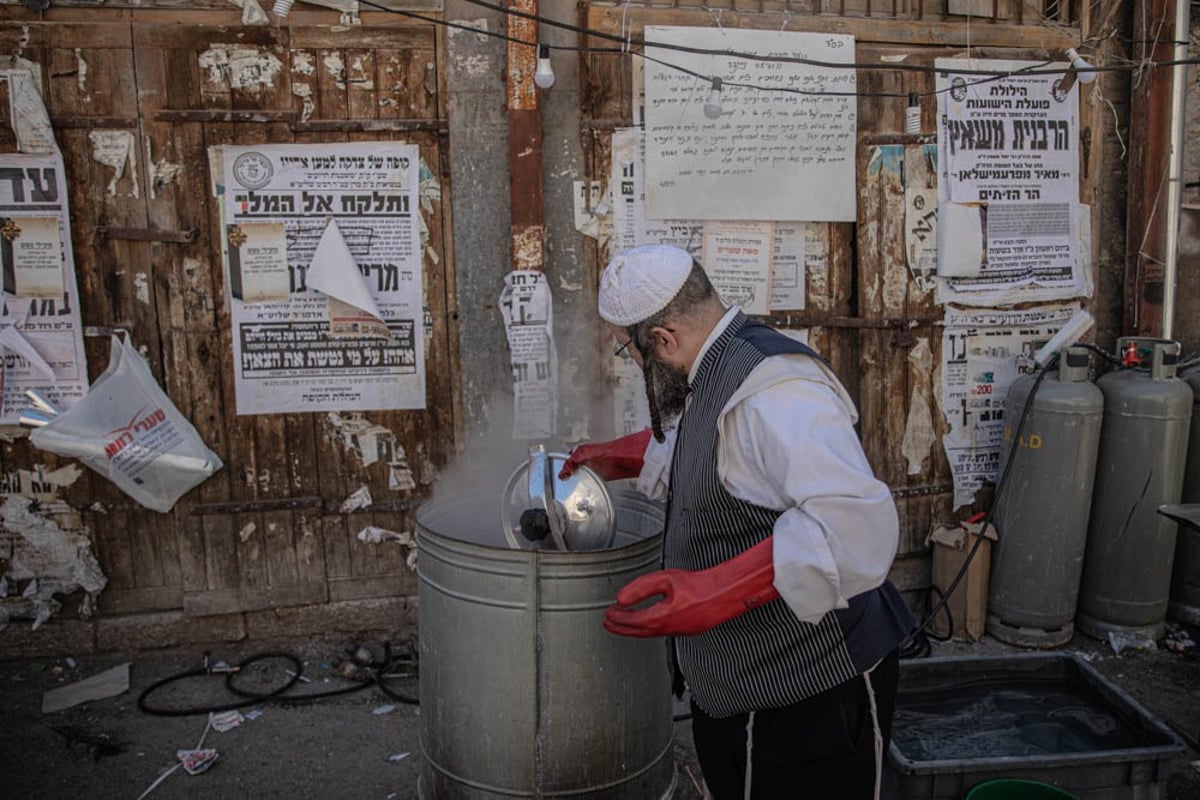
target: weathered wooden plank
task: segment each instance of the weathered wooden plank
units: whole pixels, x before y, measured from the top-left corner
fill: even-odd
[[[128,24],[110,19],[86,22],[72,22],[60,21],[48,22],[36,21],[28,11],[21,11],[19,20],[0,22],[0,47],[4,52],[11,53],[49,48],[129,50],[131,37]],[[4,8],[9,14],[17,10]]]
[[[406,571],[401,573],[383,574],[370,577],[341,578],[331,579],[328,583],[330,601],[334,602],[386,597],[397,597],[415,594],[416,588],[412,573]]]
[[[204,616],[285,607],[326,603],[329,599],[329,594],[325,581],[284,585],[241,586],[202,592],[185,592],[183,596],[183,609],[186,616]]]
[[[435,31],[432,25],[409,22],[396,25],[373,27],[365,24],[355,28],[352,37],[348,37],[346,29],[340,26],[290,26],[290,47],[294,49],[333,49],[346,47],[350,41],[355,49],[375,51],[386,50],[408,51],[415,50],[432,50],[435,42]],[[398,18],[390,17],[393,22]]]
[[[289,35],[287,29],[273,26],[214,25],[210,24],[175,24],[164,21],[163,25],[146,23],[135,25],[132,30],[133,45],[135,49],[173,49],[190,50],[197,55],[211,47],[223,45],[246,48],[256,47],[275,48],[287,45]]]
[[[895,45],[923,45],[953,47],[1024,47],[1062,50],[1078,43],[1079,29],[1069,25],[1053,26],[1042,25],[1039,20],[1030,20],[1024,25],[1001,22],[969,26],[958,20],[924,19],[917,23],[908,19],[889,19],[873,15],[869,17],[839,16],[839,9],[830,14],[809,15],[795,14],[788,18],[787,30],[853,35],[857,41],[887,43]],[[713,27],[713,16],[707,9],[651,8],[615,4],[606,6],[588,6],[588,27],[614,35],[616,40],[602,40],[601,45],[621,49],[622,23],[635,45],[646,25],[658,25]],[[778,28],[779,17],[736,11],[724,11],[720,23],[727,28]]]
[[[347,114],[350,119],[375,119],[379,114],[377,71],[374,51],[363,49],[360,42],[356,41],[354,47],[344,51],[344,79],[347,95]]]
[[[109,585],[100,593],[97,603],[99,611],[103,614],[126,614],[177,609],[182,607],[184,592],[180,586],[143,587],[128,589],[115,588]]]
[[[341,49],[321,49],[315,51],[316,105],[315,119],[349,119],[346,84],[345,60]]]

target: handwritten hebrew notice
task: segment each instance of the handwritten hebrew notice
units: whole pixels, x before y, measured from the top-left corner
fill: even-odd
[[[1057,299],[1077,296],[1083,292],[1075,242],[1077,191],[1078,86],[1061,91],[1062,74],[1021,74],[1021,69],[1043,66],[1035,62],[996,60],[936,59],[939,104],[938,147],[939,239],[938,274],[950,278],[949,291],[987,293],[988,297],[976,295],[976,302],[1008,303],[1037,299]],[[994,81],[955,70],[991,70],[1010,74]],[[969,251],[983,256],[971,255],[970,264],[952,264],[947,257]],[[951,226],[949,220],[957,214],[962,224]]]
[[[855,188],[856,74],[854,69],[733,56],[725,53],[752,54],[766,58],[777,56],[814,62],[853,64],[855,50],[853,36],[776,31],[647,26],[645,53],[646,204],[648,217],[743,220],[850,221],[855,220]],[[721,78],[720,116],[713,120],[703,111],[712,87],[712,77]],[[666,43],[712,51],[718,54],[684,52],[653,45]],[[676,65],[706,78],[686,73]]]

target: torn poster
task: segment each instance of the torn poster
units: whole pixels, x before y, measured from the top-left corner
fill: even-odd
[[[613,232],[613,226],[611,197],[602,181],[585,181],[575,180],[573,184],[573,211],[575,229],[580,233],[596,240],[600,247],[606,246]]]
[[[210,156],[221,160],[219,192],[226,231],[222,241],[225,267],[230,270],[230,251],[249,241],[251,224],[283,223],[289,282],[287,300],[250,303],[231,295],[237,414],[325,411],[354,411],[425,408],[424,323],[418,194],[420,175],[417,145],[383,142],[232,147],[210,150]]]
[[[38,66],[28,61],[18,67],[4,70],[0,73],[8,81],[10,118],[19,151],[26,154],[50,154],[59,152],[51,121],[43,101]]]
[[[246,223],[239,226],[241,233],[230,242],[228,250],[230,290],[233,297],[246,303],[269,302],[286,302],[290,294],[290,272],[288,267],[285,225],[280,223]]]
[[[6,571],[0,574],[0,586],[7,587],[0,594],[0,628],[11,618],[32,619],[35,630],[60,609],[61,604],[55,595],[67,595],[81,589],[88,594],[80,607],[80,616],[91,616],[96,598],[107,582],[92,551],[91,542],[86,533],[64,530],[51,520],[33,511],[34,499],[10,494],[0,508],[3,524],[0,528],[0,563],[6,564]],[[9,590],[16,590],[15,596],[5,596]]]
[[[945,292],[939,291],[939,302],[956,300],[982,306],[1081,296],[1085,288],[1075,246],[1079,130],[1077,85],[1064,94],[1059,85],[1061,74],[1022,74],[1021,70],[1046,67],[1043,63],[1005,60],[937,59],[938,123],[938,275],[945,277]],[[954,70],[992,70],[1009,74],[1004,78],[980,80],[980,76],[956,74]]]
[[[646,205],[650,217],[749,220],[855,221],[856,70],[854,37],[842,34],[757,30],[716,27],[645,26]],[[716,87],[702,75],[724,79],[716,110],[706,102]],[[657,42],[709,52],[691,52],[654,46]],[[787,59],[771,60],[774,54],[786,54]]]
[[[3,349],[3,403],[0,409],[0,424],[17,424],[22,411],[28,404],[24,391],[32,389],[56,407],[65,410],[83,397],[87,387],[87,370],[70,233],[65,172],[59,152],[41,155],[0,154],[0,244],[5,304],[0,319],[0,345]],[[32,279],[37,288],[32,296],[22,296]],[[47,297],[45,289],[62,287],[56,295]],[[52,256],[57,256],[57,276],[48,275],[56,270]]]
[[[509,347],[513,379],[514,406],[513,411],[513,440],[552,438],[556,433],[557,401],[557,360],[553,335],[552,298],[545,275],[541,271],[521,270],[506,274],[500,302]]]
[[[645,202],[644,184],[645,174],[645,138],[640,128],[616,129],[612,136],[611,174],[609,184],[612,188],[614,236],[612,254],[643,244],[672,244],[688,251],[694,256],[698,256],[702,245],[702,221],[679,219],[648,219]]]
[[[1010,384],[1020,374],[1033,368],[1035,352],[1080,310],[1079,303],[1035,307],[1018,310],[964,310],[951,307],[946,312],[942,351],[940,405],[950,429],[942,441],[953,477],[955,509],[973,502],[978,488],[997,479],[1004,429],[1004,401]]]

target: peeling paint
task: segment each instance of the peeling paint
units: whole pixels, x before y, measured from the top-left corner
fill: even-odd
[[[131,182],[131,189],[127,196],[138,198],[140,194],[134,133],[127,130],[98,130],[89,132],[89,139],[93,149],[92,156],[96,161],[113,169],[114,173],[107,187],[107,191],[110,196],[115,196],[120,182],[127,172]]]
[[[344,499],[339,509],[340,513],[346,513],[367,508],[372,505],[373,501],[369,488],[365,485],[361,485],[357,490],[353,492]]]
[[[182,165],[161,159],[156,162],[153,157],[152,143],[149,139],[146,144],[146,163],[152,166],[149,178],[148,194],[150,199],[154,199],[170,184],[176,181],[182,170]]]
[[[329,73],[336,85],[344,87],[346,83],[346,72],[344,59],[340,53],[328,53],[322,59],[322,63],[326,71]]]
[[[469,55],[465,57],[458,57],[456,60],[458,70],[468,77],[475,78],[483,77],[491,73],[494,69],[493,60],[485,55]]]
[[[257,529],[256,523],[250,522],[243,526],[239,532],[239,540],[245,544]]]
[[[77,87],[80,94],[86,96],[86,99],[90,99],[87,90],[87,81],[88,65],[85,59],[83,58],[81,49],[75,47],[74,52],[76,61],[77,83]]]
[[[931,410],[925,395],[925,387],[930,386],[930,376],[934,365],[928,337],[920,337],[907,356],[910,368],[913,372],[911,383],[913,387],[901,450],[908,463],[907,475],[919,475],[923,470],[925,461],[930,455],[937,438]]]
[[[544,226],[538,225],[529,227],[516,233],[512,239],[514,270],[541,270],[544,265],[543,257],[544,253],[543,245],[545,238]]]
[[[143,273],[139,273],[134,276],[135,291],[136,299],[144,305],[148,305],[150,301],[148,276]]]
[[[41,464],[36,464],[32,470],[18,468],[0,473],[0,495],[18,495],[36,500],[41,504],[58,500],[60,490],[73,485],[83,473],[82,467],[75,463],[49,471]]]
[[[305,83],[294,82],[292,85],[292,94],[302,100],[301,122],[308,122],[312,115],[315,109],[315,102],[313,99],[313,90],[311,86]]]
[[[271,53],[255,48],[218,46],[211,48],[200,54],[198,61],[200,67],[207,71],[207,79],[210,84],[223,87],[228,83],[229,88],[240,90],[256,90],[271,86],[283,68],[282,62]]]
[[[4,526],[0,533],[0,561],[6,561],[9,569],[3,574],[4,596],[0,596],[0,628],[11,618],[32,618],[34,631],[61,609],[61,603],[54,598],[56,594],[66,595],[82,589],[87,595],[80,607],[80,616],[86,618],[93,613],[95,599],[107,582],[92,551],[91,542],[85,532],[63,530],[58,524],[33,511],[33,499],[10,494],[0,509]],[[6,596],[13,590],[16,596]]]
[[[417,545],[412,533],[407,531],[397,532],[374,526],[366,526],[355,535],[358,541],[368,544],[376,544],[393,543],[398,544],[406,549],[406,567],[415,572],[417,564]]]
[[[239,7],[243,10],[241,21],[243,25],[266,25],[270,24],[270,19],[257,0],[229,0],[233,5]]]
[[[346,81],[354,83],[357,88],[369,91],[373,91],[375,87],[372,73],[373,67],[373,62],[369,62],[363,55],[359,54],[354,57],[349,69],[350,74]]]
[[[490,41],[490,27],[488,18],[478,18],[474,20],[455,20],[447,28],[447,37],[454,38],[463,35],[473,35],[478,43],[485,43]]]
[[[395,491],[408,491],[416,487],[412,470],[407,460],[405,449],[397,439],[394,433],[385,427],[371,423],[360,414],[348,414],[344,416],[331,412],[327,417],[327,435],[346,450],[356,455],[365,468],[379,461],[388,465],[389,488]]]
[[[292,54],[292,72],[293,78],[297,75],[314,76],[316,71],[314,56],[308,52],[296,52]]]

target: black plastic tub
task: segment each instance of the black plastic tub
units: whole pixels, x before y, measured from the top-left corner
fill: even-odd
[[[1122,690],[1080,658],[1070,654],[1036,653],[1007,656],[935,658],[902,662],[892,740],[886,761],[884,797],[890,800],[961,800],[974,785],[1003,777],[1042,781],[1071,792],[1081,800],[1155,800],[1164,796],[1169,762],[1186,751],[1184,742]]]

